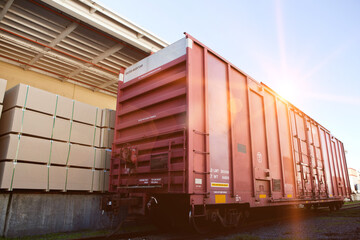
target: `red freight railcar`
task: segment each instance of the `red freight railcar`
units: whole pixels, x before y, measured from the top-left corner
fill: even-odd
[[[345,197],[349,197],[350,189],[343,144],[326,129],[311,118],[285,100],[265,85],[257,82],[188,34],[185,38],[127,68],[124,77],[124,83],[119,84],[114,142],[110,176],[110,191],[123,194],[134,193],[142,193],[149,209],[172,214],[176,210],[188,213],[193,222],[204,221],[218,221],[227,226],[236,224],[247,212],[249,207],[256,207],[298,204],[318,206],[325,205],[331,208],[340,207]]]

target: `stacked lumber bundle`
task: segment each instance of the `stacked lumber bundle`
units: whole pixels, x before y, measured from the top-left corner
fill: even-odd
[[[107,109],[103,109],[102,119],[101,124],[101,130],[100,147],[103,148],[112,150],[111,149],[114,136],[115,120],[115,111],[113,110]]]
[[[0,188],[9,190],[18,189],[34,189],[50,191],[55,190],[66,191],[71,190],[76,191],[103,192],[108,190],[108,174],[110,163],[109,152],[102,141],[108,141],[108,136],[101,136],[101,131],[107,123],[101,121],[106,118],[106,111],[93,106],[50,93],[27,85],[20,84],[5,92],[3,115],[0,121]]]
[[[103,160],[107,165],[106,164],[106,168],[104,171],[104,177],[106,184],[106,190],[108,190],[109,181],[110,167],[111,156],[113,139],[114,139],[115,117],[115,111],[113,110],[107,109],[103,109],[102,112],[102,116],[100,134],[100,140],[99,147],[104,155]]]
[[[3,107],[3,103],[4,95],[6,88],[7,81],[3,79],[0,79],[0,118],[1,118]]]

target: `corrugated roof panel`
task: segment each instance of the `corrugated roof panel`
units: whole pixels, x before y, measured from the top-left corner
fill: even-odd
[[[103,91],[111,95],[116,95],[118,75],[121,68],[125,68],[148,56],[150,52],[168,46],[165,42],[138,26],[91,1],[84,0],[80,1],[46,0],[15,0],[7,11],[3,11],[4,15],[0,23],[0,53],[3,61],[10,62],[21,67],[45,74],[89,88],[97,91],[101,88],[107,88]],[[0,0],[0,8],[4,10],[7,1]]]

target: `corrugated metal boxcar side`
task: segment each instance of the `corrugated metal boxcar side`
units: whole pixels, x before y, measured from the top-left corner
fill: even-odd
[[[137,63],[126,70],[124,84],[119,84],[118,99],[111,171],[110,190],[114,192],[127,193],[132,192],[154,194],[179,194],[187,196],[188,205],[219,204],[236,204],[247,203],[251,207],[298,203],[325,202],[339,200],[349,196],[350,190],[343,144],[331,135],[329,131],[263,84],[257,82],[189,35],[185,38]]]

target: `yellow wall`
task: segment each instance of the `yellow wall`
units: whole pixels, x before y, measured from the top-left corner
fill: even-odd
[[[7,80],[7,89],[11,88],[20,83],[26,84],[44,90],[66,97],[80,101],[98,107],[103,108],[116,109],[116,98],[109,95],[98,92],[95,92],[89,89],[67,82],[63,82],[55,78],[50,77],[39,73],[27,70],[27,72],[21,68],[17,66],[0,61],[0,78]]]

